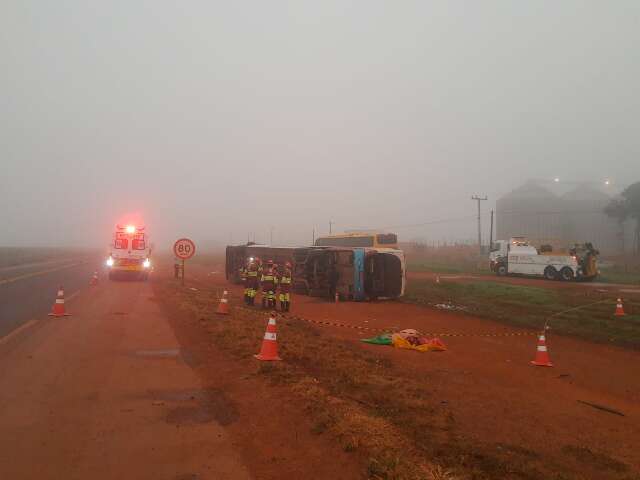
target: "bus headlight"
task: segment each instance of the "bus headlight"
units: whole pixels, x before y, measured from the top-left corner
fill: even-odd
[[[145,259],[143,263],[143,267],[145,268],[149,268],[151,264],[149,259]]]
[[[106,260],[106,264],[108,267],[112,267],[114,265],[114,261],[112,257],[110,257]]]

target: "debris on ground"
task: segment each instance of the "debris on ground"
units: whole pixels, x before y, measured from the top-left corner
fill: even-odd
[[[445,351],[446,347],[442,341],[438,338],[430,338],[424,337],[421,333],[414,329],[405,329],[392,335],[392,342],[394,347],[399,348],[416,350],[421,352],[436,351]]]
[[[379,345],[392,345],[392,341],[391,334],[384,334],[371,338],[361,339],[362,342],[367,343]]]
[[[463,306],[456,305],[449,303],[438,303],[440,304],[435,304],[432,306],[438,309],[445,310],[463,311],[467,309],[467,307]]]
[[[374,337],[365,339],[361,339],[362,342],[379,345],[391,345],[397,348],[410,349],[423,352],[432,351],[446,351],[446,346],[439,338],[427,338],[415,329],[405,329],[396,333],[390,334],[384,334]]]

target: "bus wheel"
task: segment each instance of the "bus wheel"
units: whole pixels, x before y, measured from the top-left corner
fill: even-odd
[[[496,267],[496,274],[499,276],[506,276],[508,272],[507,265],[502,263]]]
[[[564,281],[569,281],[573,280],[574,276],[573,271],[570,267],[565,267],[561,269],[560,274],[560,279]]]
[[[544,270],[544,275],[545,279],[550,280],[555,280],[558,278],[558,274],[555,268],[551,266],[549,266]]]

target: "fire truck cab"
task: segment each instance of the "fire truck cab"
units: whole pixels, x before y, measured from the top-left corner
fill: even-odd
[[[144,226],[128,225],[116,225],[115,231],[109,249],[109,255],[105,263],[109,271],[109,279],[113,279],[119,276],[135,276],[142,280],[147,280],[152,267],[151,262],[151,247],[149,243],[149,239]]]

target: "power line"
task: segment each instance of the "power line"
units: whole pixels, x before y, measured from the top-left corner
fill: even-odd
[[[419,227],[437,224],[447,223],[461,221],[473,220],[477,216],[465,216],[463,217],[453,217],[436,220],[433,220],[415,224],[394,225],[390,226],[383,226],[372,228],[362,228],[358,229],[354,228],[349,230],[386,230]]]
[[[604,210],[586,211],[575,211],[571,210],[559,211],[507,211],[497,210],[496,213],[498,215],[532,215],[532,214],[536,215],[569,214],[601,214],[605,215]]]

